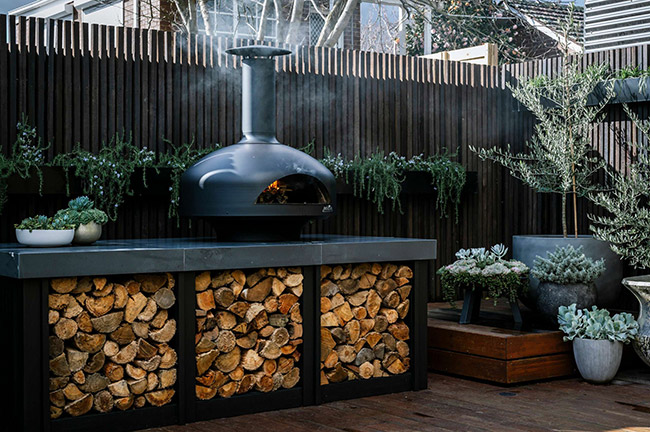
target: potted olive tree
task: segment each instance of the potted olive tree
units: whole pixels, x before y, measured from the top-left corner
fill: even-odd
[[[613,316],[605,309],[599,309],[595,306],[590,309],[579,309],[574,303],[569,306],[559,306],[557,318],[560,328],[566,335],[564,341],[573,341],[574,357],[579,371],[582,377],[589,382],[600,384],[607,383],[613,379],[619,368],[622,356],[623,345],[635,339],[639,326],[630,313],[620,313]]]
[[[64,218],[74,225],[75,229],[73,242],[79,244],[91,244],[98,240],[101,236],[102,230],[102,225],[108,221],[108,217],[106,213],[98,209],[94,208],[94,202],[85,195],[69,201],[68,208],[58,211],[55,217]]]
[[[74,235],[74,226],[67,218],[61,217],[50,218],[41,214],[36,216],[24,219],[21,223],[15,224],[17,241],[21,244],[28,246],[39,247],[53,247],[67,245],[72,242]]]
[[[595,261],[584,254],[582,245],[575,250],[572,245],[563,247],[557,247],[555,252],[548,252],[546,259],[538,256],[534,263],[534,267],[531,272],[534,277],[539,280],[538,293],[535,306],[537,310],[543,314],[548,321],[555,323],[558,307],[569,304],[575,304],[579,308],[589,308],[597,303],[597,291],[593,282],[605,271],[604,259]]]
[[[608,270],[595,282],[600,305],[608,305],[617,299],[621,291],[622,265],[616,254],[612,253],[607,244],[588,235],[581,235],[578,224],[577,197],[587,197],[603,187],[593,183],[594,174],[607,165],[601,157],[594,156],[591,137],[594,126],[602,116],[602,111],[611,95],[611,89],[599,103],[593,106],[587,106],[587,99],[606,73],[607,65],[597,65],[581,68],[579,57],[570,57],[566,49],[561,72],[556,76],[541,75],[533,78],[522,77],[515,86],[509,86],[514,97],[530,111],[536,120],[533,138],[527,143],[527,149],[520,153],[513,152],[508,148],[470,148],[483,160],[490,160],[503,166],[516,178],[539,193],[549,193],[559,195],[561,202],[562,235],[513,235],[513,257],[532,267],[535,259],[558,246],[572,245],[576,248],[582,246],[585,254],[594,259],[606,258]],[[531,273],[531,285],[525,303],[533,308],[538,294],[539,281]],[[569,233],[569,216],[573,222],[573,232]],[[569,200],[571,204],[571,215],[567,214]]]

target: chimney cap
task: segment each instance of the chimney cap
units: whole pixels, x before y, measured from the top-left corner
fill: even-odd
[[[264,57],[273,58],[271,57],[286,55],[291,54],[291,51],[286,49],[275,47],[259,45],[248,46],[235,48],[231,48],[225,51],[229,54],[240,56],[245,58]]]

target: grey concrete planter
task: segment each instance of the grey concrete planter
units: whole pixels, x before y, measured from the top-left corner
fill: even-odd
[[[650,320],[647,318],[650,313],[650,275],[639,276],[626,278],[622,282],[634,295],[640,303],[640,311],[637,320],[639,327],[639,332],[633,344],[635,350],[639,357],[650,367]]]
[[[523,262],[532,269],[536,256],[545,257],[548,251],[553,252],[557,246],[563,247],[570,244],[576,247],[583,246],[583,252],[589,257],[596,260],[604,257],[606,270],[602,276],[595,281],[595,285],[597,293],[597,306],[606,308],[617,300],[622,289],[621,281],[623,274],[623,264],[618,256],[610,249],[608,244],[596,239],[589,235],[583,235],[576,238],[572,237],[564,238],[558,235],[519,235],[513,237],[513,258]],[[534,308],[539,294],[538,286],[540,281],[530,275],[530,287],[527,295],[521,298],[528,307]]]
[[[557,325],[558,308],[561,306],[567,306],[575,303],[579,309],[588,308],[596,304],[597,298],[597,293],[594,285],[578,284],[570,284],[564,285],[547,282],[543,282],[538,285],[537,291],[539,295],[536,300],[536,309],[545,316],[546,320],[551,324]]]
[[[576,364],[581,375],[586,381],[597,384],[604,384],[610,382],[615,376],[619,368],[621,361],[623,349],[623,343],[615,341],[583,339],[577,338],[573,340],[573,348]]]

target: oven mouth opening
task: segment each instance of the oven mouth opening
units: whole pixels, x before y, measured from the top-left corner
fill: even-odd
[[[255,204],[266,205],[303,205],[312,204],[324,205],[331,204],[331,200],[326,187],[321,181],[314,177],[303,174],[293,174],[276,180],[267,186],[258,196]]]

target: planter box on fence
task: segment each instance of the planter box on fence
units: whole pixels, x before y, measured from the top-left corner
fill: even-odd
[[[639,78],[631,78],[614,80],[610,80],[599,83],[593,93],[589,96],[587,104],[589,106],[597,105],[604,99],[607,92],[607,86],[613,85],[614,96],[607,104],[618,104],[640,102],[644,102],[650,100],[650,77],[641,77]]]
[[[142,182],[142,169],[136,169],[132,181],[132,187],[135,195],[146,195],[163,196],[169,194],[170,178],[171,170],[167,168],[161,168],[157,171],[151,167],[146,169],[147,187]],[[426,172],[407,172],[401,190],[405,194],[420,194],[424,195],[437,193],[432,184],[432,179],[430,174]],[[42,195],[61,195],[66,193],[66,182],[64,169],[58,167],[43,167],[43,182]],[[8,193],[14,195],[39,194],[39,180],[35,174],[24,180],[17,175],[13,175],[7,180]],[[478,181],[477,172],[471,171],[467,173],[467,178],[463,193],[476,193],[478,189]],[[70,195],[83,195],[81,183],[70,170]],[[354,188],[352,183],[349,184],[338,178],[337,183],[337,194],[353,194]]]
[[[182,240],[177,239],[101,241],[92,246],[38,249],[7,245],[0,249],[0,275],[6,297],[0,304],[0,326],[16,329],[5,334],[5,346],[10,354],[0,357],[4,371],[12,371],[7,422],[24,431],[107,431],[132,430],[293,407],[369,395],[426,388],[426,313],[428,269],[436,254],[436,240],[331,236],[312,236],[301,242],[219,244],[208,239]]]

